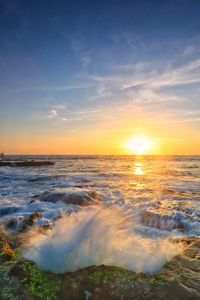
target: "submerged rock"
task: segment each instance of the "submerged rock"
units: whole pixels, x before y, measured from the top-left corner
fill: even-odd
[[[15,212],[20,208],[16,206],[2,206],[4,207],[0,207],[0,215],[1,217],[7,215],[9,215]]]
[[[0,162],[0,166],[4,166],[17,167],[34,167],[45,166],[52,165],[55,163],[51,161],[42,161],[38,160],[38,161],[33,160],[27,161],[13,161],[9,160],[7,161],[3,160],[1,161]]]
[[[73,188],[67,188],[61,191],[49,192],[45,192],[39,196],[35,197],[41,201],[50,202],[56,203],[54,202],[61,201],[67,204],[71,204],[75,205],[84,206],[96,205],[100,203],[100,200],[97,193],[94,191],[89,189]]]
[[[141,222],[146,226],[153,227],[162,230],[171,231],[175,229],[182,232],[185,230],[186,224],[186,220],[184,220],[183,215],[183,214],[178,212],[175,214],[171,214],[170,212],[161,210],[149,209],[145,211],[144,211],[141,218]]]
[[[53,180],[61,178],[65,178],[65,176],[61,175],[56,175],[52,176],[48,175],[50,176],[45,176],[39,175],[41,176],[35,176],[29,179],[28,178],[28,182],[37,182],[46,181]]]

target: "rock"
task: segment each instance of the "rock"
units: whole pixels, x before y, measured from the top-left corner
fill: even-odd
[[[24,260],[22,259],[20,259],[15,262],[17,263],[14,263],[11,267],[8,272],[9,275],[12,276],[16,277],[21,280],[22,280],[27,276],[26,271],[24,267]]]
[[[12,218],[8,221],[7,226],[8,229],[20,232],[24,232],[25,231],[32,226],[33,226],[35,220],[39,219],[42,215],[43,214],[39,211],[37,211],[29,215],[24,218],[20,216],[21,217],[16,217]]]
[[[84,296],[85,291],[90,291],[91,295],[91,300],[99,300],[108,299],[117,300],[121,299],[132,300],[184,300],[200,300],[200,239],[181,238],[176,241],[179,242],[184,243],[185,247],[183,253],[175,258],[164,266],[161,271],[151,275],[143,274],[137,274],[120,268],[105,266],[96,266],[90,267],[71,273],[66,273],[62,275],[61,287],[58,299],[66,299],[66,295],[72,300],[79,300],[84,299],[85,295]]]
[[[1,263],[5,261],[10,260],[15,257],[15,253],[12,248],[9,242],[9,239],[5,232],[2,229],[0,232],[0,261]]]
[[[162,210],[161,211],[153,209],[147,209],[147,210],[143,212],[143,214],[141,218],[141,222],[146,226],[157,228],[157,229],[171,231],[175,229],[179,231],[184,232],[185,228],[184,219],[183,221],[183,216],[179,213],[178,212],[174,215],[166,211]]]
[[[1,217],[7,215],[9,215],[17,211],[19,208],[14,206],[3,206],[5,207],[0,207],[0,215]]]
[[[3,255],[4,257],[5,255],[6,260],[13,259],[11,258],[15,257],[15,254],[11,248],[9,244],[5,239],[1,238],[0,239],[0,247],[1,247],[0,251]]]
[[[35,299],[41,300],[45,299],[66,300],[66,299],[75,300],[141,300],[200,300],[200,238],[179,238],[176,242],[184,244],[184,249],[182,253],[164,265],[160,272],[152,274],[135,273],[118,267],[101,265],[99,266],[91,266],[74,272],[70,272],[62,274],[55,274],[39,270],[35,264],[24,259],[19,259],[13,262],[13,264],[8,266],[4,264],[7,281],[3,281],[0,291],[0,299],[14,299],[14,296],[20,296],[20,300]],[[10,288],[12,282],[17,282],[18,286],[12,290],[13,298],[6,298],[1,297],[1,292]],[[52,298],[47,297],[46,292],[50,295],[56,295]],[[53,292],[57,289],[55,294]]]
[[[74,188],[68,188],[64,189],[61,191],[49,192],[45,192],[39,196],[35,196],[41,201],[50,202],[56,203],[54,202],[60,201],[65,202],[63,203],[70,204],[84,206],[96,205],[100,203],[100,200],[97,193],[95,191],[87,189],[76,188],[72,187]]]
[[[0,166],[4,166],[17,167],[32,167],[47,166],[55,164],[53,163],[55,162],[49,161],[37,161],[33,160],[29,161],[9,161],[9,160],[7,161],[3,160],[5,161],[0,161]]]
[[[3,264],[0,270],[0,287],[1,285],[0,294],[0,299],[5,300],[10,299],[33,300],[37,299],[35,297],[28,288],[26,284],[27,280],[27,272],[24,267],[24,261],[16,258],[16,260],[13,260],[8,263],[10,264]]]
[[[36,211],[25,219],[23,221],[22,226],[20,230],[21,232],[26,230],[30,227],[33,226],[34,221],[41,217],[42,213],[40,211]]]

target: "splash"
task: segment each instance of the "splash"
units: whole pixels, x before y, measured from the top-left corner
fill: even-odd
[[[102,265],[100,264],[119,266],[137,272],[153,272],[159,270],[163,264],[177,254],[180,250],[178,245],[173,243],[166,239],[159,239],[157,240],[140,236],[134,233],[132,220],[123,214],[121,210],[111,207],[92,207],[85,208],[77,213],[64,217],[58,221],[52,231],[45,234],[37,233],[37,236],[29,233],[29,242],[28,246],[24,252],[24,256],[28,259],[33,260],[41,269],[59,273],[76,270],[82,268],[93,265]]]

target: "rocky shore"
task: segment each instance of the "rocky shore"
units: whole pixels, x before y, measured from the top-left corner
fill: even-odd
[[[0,160],[0,168],[1,166],[18,167],[34,167],[45,166],[54,165],[54,162],[50,161],[30,160],[26,160],[28,161],[24,160],[24,161],[19,160],[13,161],[15,160]]]
[[[131,300],[135,299],[140,300],[200,300],[200,238],[182,238],[175,241],[184,245],[183,253],[164,265],[159,272],[152,274],[135,273],[121,268],[103,265],[99,266],[92,266],[73,272],[58,274],[42,271],[32,262],[25,260],[21,255],[22,250],[20,246],[21,233],[9,235],[1,229],[0,236],[0,299],[5,300],[11,299],[26,300],[51,300],[55,299],[68,300]]]

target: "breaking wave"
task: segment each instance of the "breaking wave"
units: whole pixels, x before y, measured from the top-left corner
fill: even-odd
[[[180,244],[174,243],[168,239],[162,238],[158,239],[154,239],[137,235],[134,231],[134,222],[129,218],[117,207],[88,207],[83,209],[77,213],[61,218],[50,232],[45,233],[33,232],[29,232],[27,236],[28,242],[24,251],[24,256],[28,259],[34,261],[41,269],[59,273],[75,270],[93,265],[102,265],[100,264],[119,266],[137,272],[154,272],[160,269],[165,262],[170,260],[181,251]]]

